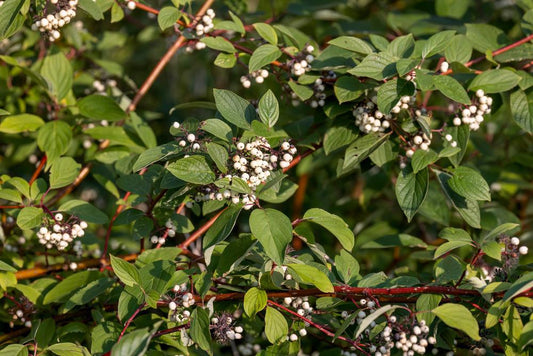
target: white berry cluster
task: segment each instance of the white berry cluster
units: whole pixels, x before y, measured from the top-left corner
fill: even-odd
[[[263,83],[265,79],[269,76],[269,72],[265,69],[262,69],[254,71],[247,75],[241,76],[240,81],[244,88],[250,88],[250,87],[252,83],[251,79],[255,80],[255,82],[259,84]]]
[[[445,73],[449,70],[449,63],[445,61],[444,61],[440,64],[439,68],[440,72]]]
[[[410,143],[410,147],[406,152],[407,157],[412,157],[414,153],[417,149],[422,149],[420,150],[428,151],[432,141],[432,136],[430,133],[429,137],[426,133],[419,133],[415,135]]]
[[[233,340],[238,340],[242,339],[244,330],[242,326],[238,326],[234,325],[234,318],[230,314],[226,313],[222,313],[221,315],[215,316],[211,319],[211,323],[210,328],[214,339],[219,343],[223,344],[227,344]]]
[[[188,132],[182,128],[181,131],[183,131],[185,135],[183,138],[179,139],[178,144],[179,146],[184,148],[187,147],[191,150],[196,151],[200,150],[201,146],[199,142],[198,141],[198,133],[196,134]],[[180,123],[176,121],[176,122],[173,123],[172,127],[175,129],[180,129]]]
[[[167,237],[175,237],[177,228],[170,219],[165,224],[166,230],[164,235],[162,236],[153,235],[150,240],[152,244],[157,244],[164,245]]]
[[[32,327],[32,323],[30,319],[32,314],[36,312],[34,305],[27,297],[21,296],[16,302],[15,301],[16,305],[8,309],[8,313],[12,315],[12,319],[9,324],[10,328],[14,328],[16,322],[21,322],[25,327],[30,328]]]
[[[170,314],[169,317],[170,320],[179,323],[183,323],[189,321],[191,314],[189,310],[178,310],[178,303],[175,302],[177,301],[171,301],[168,305]],[[185,301],[190,307],[190,300],[195,300],[190,296],[188,296],[187,301]],[[186,294],[182,296],[184,297],[190,293]]]
[[[373,345],[370,346],[369,351],[375,356],[381,356],[390,355],[393,348],[403,351],[403,356],[413,356],[416,354],[425,355],[428,347],[436,343],[435,337],[429,335],[429,328],[424,320],[421,320],[420,323],[409,324],[409,329],[406,331],[404,326],[398,323],[395,316],[388,317],[388,324],[378,336],[376,340],[381,340],[383,344],[381,346]]]
[[[36,20],[32,25],[32,29],[48,35],[49,42],[53,42],[61,37],[60,29],[70,22],[76,15],[76,11],[78,0],[50,0],[51,4],[58,6],[56,12],[51,13],[46,16]]]
[[[314,93],[312,99],[310,99],[310,105],[312,108],[323,107],[325,104],[326,94],[324,93],[325,89],[322,78],[317,78],[319,79],[316,79],[313,85],[313,89]]]
[[[383,132],[390,127],[390,122],[388,121],[393,119],[393,117],[391,114],[385,114],[378,110],[375,101],[378,97],[373,97],[372,99],[365,102],[361,103],[353,109],[352,113],[355,118],[355,123],[359,128],[360,131],[364,133],[379,132]]]
[[[283,300],[283,304],[292,308],[296,309],[297,314],[301,316],[305,316],[313,313],[313,308],[310,303],[308,299],[308,297],[299,297],[295,298],[291,297],[285,297]],[[303,336],[305,335],[300,335]]]
[[[56,247],[59,250],[63,250],[75,239],[79,237],[83,237],[88,224],[84,221],[79,221],[78,217],[72,216],[67,220],[65,221],[62,213],[58,213],[54,215],[53,219],[47,219],[41,226],[37,234],[40,243],[48,248]]]
[[[258,186],[266,182],[272,171],[278,168],[284,169],[289,166],[297,152],[296,148],[287,141],[283,142],[278,150],[274,150],[269,143],[264,137],[256,137],[254,140],[247,142],[240,141],[236,143],[235,148],[229,158],[228,167],[228,172],[225,174],[220,173],[219,178],[226,178],[231,183],[234,178],[238,178],[244,181],[251,189],[252,194],[245,194],[234,192],[229,189],[221,189],[214,185],[211,185],[199,187],[194,199],[198,203],[203,201],[216,200],[221,201],[230,199],[233,204],[243,203],[245,211],[251,209],[255,204],[257,199],[255,193]],[[186,206],[190,207],[193,203],[191,202]]]
[[[200,19],[194,29],[195,32],[198,37],[200,37],[212,31],[214,27],[213,20],[215,16],[215,11],[211,8],[207,10],[205,15]]]
[[[453,120],[453,125],[458,126],[464,124],[469,126],[470,130],[474,131],[478,130],[481,124],[484,120],[484,114],[490,114],[493,100],[491,97],[485,95],[484,91],[480,89],[476,91],[476,97],[473,101],[473,104],[467,107],[462,110],[460,115],[456,116]]]
[[[261,345],[257,344],[246,343],[244,344],[240,344],[237,348],[241,355],[246,356],[250,356],[258,354],[261,350],[262,350]]]
[[[293,75],[300,76],[304,74],[311,69],[311,64],[314,59],[313,53],[315,49],[312,45],[307,45],[302,52],[287,62],[287,66]]]
[[[503,236],[499,238],[499,242],[504,245],[501,250],[501,255],[502,267],[504,271],[508,272],[515,268],[518,264],[520,255],[528,255],[528,247],[524,245],[520,246],[520,239],[515,236],[513,237]]]
[[[107,95],[106,90],[108,87],[113,88],[117,86],[117,81],[113,79],[109,79],[104,82],[97,80],[93,81],[92,85],[95,90],[96,90],[98,94],[105,95]]]

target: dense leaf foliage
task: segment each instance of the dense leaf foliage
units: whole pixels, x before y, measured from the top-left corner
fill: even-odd
[[[533,2],[448,0],[426,1],[191,1],[149,2],[98,0],[0,0],[0,219],[0,355],[175,355],[239,354],[244,355],[411,355],[420,354],[529,355],[533,349],[533,273],[528,246],[531,242],[533,161]]]

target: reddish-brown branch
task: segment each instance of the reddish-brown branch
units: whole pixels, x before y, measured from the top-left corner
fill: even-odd
[[[21,209],[25,207],[24,205],[0,205],[0,209]]]
[[[120,341],[130,324],[133,320],[140,312],[143,309],[146,304],[147,303],[143,302],[128,319],[125,323],[123,329],[120,334],[118,339],[117,342]]]
[[[15,274],[17,280],[20,280],[36,278],[50,273],[64,270],[67,268],[67,264],[63,263],[57,264],[46,266],[37,266],[33,268],[19,271]],[[83,261],[77,262],[77,266],[78,270],[82,270],[90,268],[97,267],[100,263],[100,259],[96,258]],[[133,261],[137,258],[138,254],[132,254],[119,257],[127,261]]]
[[[36,180],[43,169],[45,165],[47,160],[47,156],[45,155],[44,155],[35,171],[34,172],[29,182],[30,187],[31,186],[35,180]]]
[[[225,208],[220,211],[202,226],[187,238],[184,242],[179,245],[180,248],[185,249],[192,243],[195,241],[207,231],[215,222],[219,217],[227,208]]]
[[[128,107],[127,112],[134,111],[139,101],[141,100],[151,87],[156,79],[173,56],[178,50],[180,48],[186,43],[187,40],[182,34],[176,41],[169,49],[159,61],[143,84]],[[195,21],[192,22],[190,26],[194,26],[197,22],[205,13],[210,7],[215,0],[206,0],[200,9],[195,16]]]
[[[335,333],[329,330],[325,327],[321,325],[316,323],[309,319],[275,302],[268,300],[267,303],[292,315],[308,323],[312,326],[316,328],[328,336],[333,337],[335,336]],[[361,344],[349,339],[342,336],[338,336],[337,339],[344,341],[348,343],[353,346],[361,352],[366,355],[371,355],[361,349]]]
[[[533,40],[533,34],[530,35],[509,45],[500,48],[492,52],[492,57],[494,57],[519,46]],[[469,67],[473,65],[483,61],[485,58],[486,60],[486,54],[482,56],[474,59],[464,64],[466,66],[464,67]],[[444,73],[441,74],[445,75],[448,75],[454,72],[450,69]]]
[[[182,325],[167,329],[156,332],[153,337],[158,337],[167,334],[173,333],[182,329],[185,329],[190,328],[190,323],[189,323]]]
[[[160,11],[144,4],[138,2],[134,2],[136,6],[136,9],[139,9],[153,14],[158,15]],[[179,20],[177,20],[176,23],[182,26],[186,26],[186,25],[183,21]]]

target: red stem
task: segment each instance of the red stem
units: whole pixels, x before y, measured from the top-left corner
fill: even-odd
[[[47,156],[45,155],[44,155],[35,171],[34,172],[29,182],[30,187],[37,178],[41,172],[45,165],[47,160]]]
[[[127,328],[128,328],[130,324],[133,320],[144,307],[146,304],[144,301],[135,311],[126,322],[122,331],[118,338],[117,343],[122,338]]]
[[[328,336],[333,337],[335,336],[335,334],[321,325],[316,323],[309,319],[281,305],[270,300],[268,300],[267,303],[279,309],[281,309],[290,314],[308,323],[312,326],[316,328]],[[346,338],[342,336],[338,336],[337,338],[350,344],[360,351],[366,355],[371,355],[361,349],[361,345],[354,341]]]

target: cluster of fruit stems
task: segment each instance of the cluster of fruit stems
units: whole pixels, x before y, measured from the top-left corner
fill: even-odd
[[[333,336],[332,332],[325,326],[317,324],[274,302],[270,298],[281,298],[287,296],[334,296],[341,297],[354,296],[373,297],[378,302],[414,303],[417,299],[413,297],[391,297],[391,295],[434,294],[454,296],[453,300],[466,301],[461,297],[476,297],[480,295],[477,291],[456,288],[458,284],[454,287],[442,287],[436,286],[397,288],[375,288],[335,287],[335,293],[324,293],[316,289],[306,289],[297,291],[277,292],[269,293],[269,304],[309,323],[327,336]],[[187,39],[181,34],[176,41],[168,50],[158,62],[140,88],[126,111],[130,112],[135,110],[137,105],[151,87],[158,76],[176,52],[187,43]],[[105,240],[105,249],[101,259],[86,260],[78,263],[78,270],[94,267],[100,265],[102,270],[111,270],[107,257],[107,250],[113,224],[118,215],[127,206],[123,204],[118,207],[107,228]],[[213,224],[222,213],[223,209],[215,215],[178,246],[182,248],[181,253],[191,258],[193,262],[203,262],[203,257],[195,255],[187,249],[189,245],[202,236]],[[38,267],[28,270],[21,270],[16,273],[17,280],[34,278],[64,269],[64,264],[58,264],[44,267]],[[48,201],[46,205],[52,205],[60,200],[78,186],[89,174],[91,167],[90,163],[83,167],[75,181],[58,193]],[[501,48],[492,52],[492,56],[496,56],[516,47],[533,40],[533,34],[510,45]],[[206,0],[196,15],[194,21],[188,26],[192,28],[211,6],[215,0]],[[217,294],[216,300],[243,300],[244,293]],[[28,183],[32,184],[42,171],[46,162],[45,154]],[[151,211],[166,191],[162,191],[158,196],[151,200],[147,215],[153,218]],[[339,339],[346,342],[366,354],[359,343],[339,336]],[[160,12],[141,3],[136,3],[138,9],[156,14]],[[310,150],[295,158],[287,170],[299,163],[302,158],[315,151]],[[481,56],[466,63],[465,67],[469,67],[484,60],[487,56]],[[184,325],[172,329],[159,331],[156,336],[176,331],[188,325]],[[22,205],[3,205],[0,209],[20,209],[26,207]],[[127,321],[122,333],[123,335],[132,319],[142,310],[143,304],[135,314]],[[139,254],[132,254],[121,257],[128,261],[134,261]],[[4,336],[0,341],[9,340],[15,332],[20,334],[20,330]],[[432,92],[428,91],[423,99],[425,107]],[[110,142],[106,140],[100,144],[99,149],[107,148]],[[234,44],[237,49],[249,53],[250,49]],[[486,313],[484,309],[472,302],[467,301],[473,307]],[[533,292],[529,290],[520,294],[524,296],[533,297]],[[122,200],[126,202],[131,193],[127,191]],[[253,26],[244,26],[247,32],[252,30]],[[194,296],[198,303],[203,302],[199,296]],[[441,75],[448,75],[452,73],[450,69]],[[178,209],[179,214],[184,208],[183,203]],[[276,61],[272,65],[282,67],[280,63]],[[141,239],[141,253],[144,248],[143,243],[144,239]],[[479,250],[473,259],[479,257]],[[162,236],[166,238],[167,230]],[[139,174],[143,174],[146,170],[142,170]],[[212,35],[220,34],[215,31]],[[162,247],[159,243],[156,248]],[[44,203],[40,206],[45,208]]]

